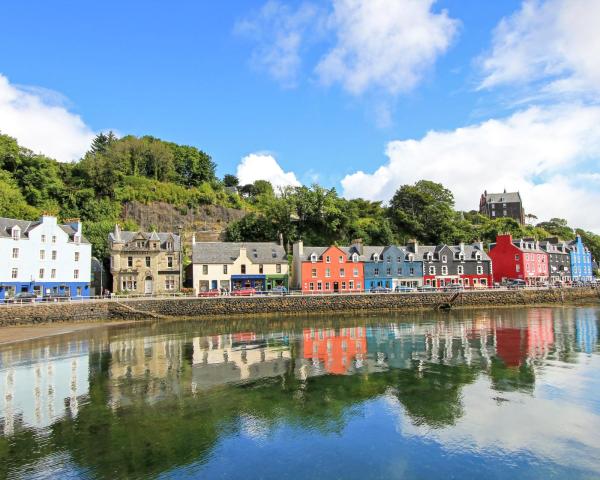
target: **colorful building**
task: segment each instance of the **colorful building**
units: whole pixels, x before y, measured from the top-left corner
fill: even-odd
[[[197,242],[192,238],[193,287],[196,294],[215,289],[224,289],[230,291],[246,288],[253,288],[260,291],[269,291],[276,287],[288,287],[288,264],[287,255],[283,247],[277,243],[265,242]]]
[[[364,263],[364,286],[366,291],[377,288],[382,288],[394,289],[401,286],[412,287],[416,287],[422,285],[423,268],[423,263],[415,260],[414,255],[399,247],[394,245],[386,246],[363,246],[359,243],[350,247],[351,252],[355,251],[360,254],[360,258]]]
[[[44,215],[39,221],[27,221],[0,217],[0,300],[11,298],[20,293],[29,292],[38,296],[57,295],[75,297],[86,297],[90,295],[91,257],[91,245],[82,234],[82,226],[78,218],[64,224],[59,224],[54,216]]]
[[[567,243],[554,236],[539,243],[541,249],[548,254],[549,277],[550,281],[563,283],[571,281],[571,256],[570,249]]]
[[[302,241],[294,243],[293,250],[292,279],[292,288],[298,289],[305,293],[360,292],[364,287],[364,266],[359,254],[355,249],[335,246],[325,247],[304,246]]]
[[[532,239],[525,239],[513,240],[510,234],[497,235],[496,242],[490,246],[489,256],[491,257],[493,264],[493,277],[494,281],[499,283],[514,280],[523,280],[528,285],[535,285],[549,280],[549,264],[548,255],[545,251],[541,249],[539,243]]]
[[[583,243],[581,237],[577,235],[576,239],[570,242],[569,243],[571,266],[571,274],[573,281],[593,281],[593,264],[591,252],[589,250]]]
[[[451,245],[425,246],[420,245],[415,241],[411,241],[407,247],[407,252],[412,253],[415,259],[423,262],[423,284],[432,286],[437,288],[455,285],[478,288],[492,286],[492,261],[485,251],[482,243]]]

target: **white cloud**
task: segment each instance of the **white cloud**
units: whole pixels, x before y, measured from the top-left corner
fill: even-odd
[[[413,89],[422,78],[425,71],[433,65],[437,57],[447,50],[456,33],[458,22],[448,16],[447,12],[433,13],[431,9],[435,0],[333,0],[334,10],[329,21],[330,28],[334,31],[337,39],[335,46],[322,58],[316,68],[316,72],[325,84],[339,83],[348,91],[354,94],[360,94],[371,87],[378,87],[393,95]]]
[[[275,0],[268,0],[256,15],[237,23],[234,30],[239,34],[250,38],[257,44],[252,53],[251,63],[258,68],[266,71],[285,87],[293,87],[297,85],[298,75],[302,63],[301,52],[303,45],[307,40],[308,31],[314,32],[316,22],[318,25],[319,9],[310,3],[303,3],[295,10]]]
[[[481,61],[485,77],[481,84],[481,88],[486,88],[509,84],[525,84],[538,81],[543,83],[542,90],[546,93],[562,94],[569,93],[583,94],[600,91],[600,57],[597,53],[600,49],[600,30],[597,25],[600,14],[600,2],[587,0],[526,0],[519,11],[501,21],[494,31],[492,49],[488,56]]]
[[[87,126],[79,116],[69,111],[60,103],[55,101],[61,97],[55,93],[48,95],[46,90],[40,89],[19,87],[11,84],[5,76],[0,75],[0,132],[16,138],[20,145],[27,147],[37,153],[42,153],[48,156],[64,162],[74,161],[80,158],[89,147],[95,133]]]
[[[567,218],[572,225],[600,232],[600,209],[583,207],[600,204],[600,192],[595,174],[600,169],[600,107],[584,106],[556,106],[546,108],[531,108],[518,112],[507,118],[489,120],[482,123],[446,132],[432,131],[419,140],[410,139],[389,142],[386,151],[388,161],[371,173],[359,171],[343,178],[341,182],[345,197],[362,197],[375,200],[389,200],[400,185],[413,183],[421,179],[427,179],[442,183],[454,192],[458,209],[470,210],[477,208],[480,193],[485,189],[489,191],[519,190],[522,194],[526,211],[537,215],[541,220],[553,217]]]
[[[299,186],[301,185],[293,172],[285,172],[278,163],[276,159],[270,154],[253,153],[244,157],[237,168],[237,176],[241,185],[249,184],[253,183],[257,180],[265,180],[270,181],[274,188],[289,186]]]

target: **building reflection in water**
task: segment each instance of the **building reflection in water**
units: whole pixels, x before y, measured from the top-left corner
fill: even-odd
[[[499,389],[509,381],[525,383],[531,388],[536,377],[523,375],[516,380],[499,372],[494,362],[502,361],[502,368],[521,369],[550,356],[566,361],[578,352],[591,353],[597,351],[598,323],[596,309],[569,309],[533,308],[526,310],[503,310],[480,313],[463,313],[454,319],[386,324],[367,323],[363,326],[306,328],[299,332],[256,333],[251,331],[207,336],[158,334],[135,337],[136,331],[75,341],[38,342],[40,346],[4,349],[0,353],[0,414],[4,435],[11,435],[20,424],[42,428],[67,415],[76,417],[82,397],[89,392],[91,357],[108,354],[107,371],[109,382],[108,402],[114,408],[129,405],[138,400],[152,404],[168,396],[198,394],[214,387],[291,374],[301,381],[327,374],[343,375],[381,372],[391,369],[413,369],[419,373],[430,364],[474,366],[489,374]]]

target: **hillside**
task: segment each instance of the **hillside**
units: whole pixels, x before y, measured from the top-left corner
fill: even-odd
[[[401,185],[388,205],[359,199],[348,200],[340,197],[334,189],[327,189],[317,185],[288,188],[276,193],[270,183],[260,180],[251,185],[239,185],[236,176],[226,174],[222,180],[215,176],[215,165],[210,156],[197,148],[163,141],[149,136],[116,138],[113,134],[98,135],[82,159],[73,164],[62,163],[19,146],[14,138],[0,134],[0,216],[33,219],[45,211],[63,218],[80,217],[84,223],[84,232],[92,243],[94,255],[107,259],[107,235],[117,221],[126,229],[177,230],[180,225],[185,233],[196,232],[200,238],[208,240],[258,241],[277,240],[281,233],[286,243],[302,238],[306,244],[344,244],[361,237],[368,244],[404,243],[413,237],[424,243],[492,242],[498,233],[511,232],[515,237],[528,236],[541,239],[555,234],[567,240],[580,233],[596,258],[600,258],[600,236],[570,227],[561,218],[531,226],[522,226],[512,219],[490,219],[475,212],[455,211],[453,194],[442,185],[424,180],[412,185]]]

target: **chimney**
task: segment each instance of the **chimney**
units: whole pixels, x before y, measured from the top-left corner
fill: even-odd
[[[363,253],[363,240],[362,238],[358,238],[351,241],[352,244],[356,249],[358,251],[359,255],[362,255]]]
[[[304,241],[300,240],[293,244],[292,251],[293,249],[293,256],[297,258],[298,257],[303,255],[303,242]]]
[[[191,243],[192,241],[192,245],[193,247],[196,243],[196,238],[195,231],[192,235],[192,238]]]
[[[118,224],[115,224],[114,232],[113,234],[115,241],[120,242],[121,240],[121,233],[120,228]]]
[[[282,248],[284,245],[283,235],[280,231],[279,236],[279,244]]]
[[[245,246],[241,246],[240,248],[239,255],[241,257],[246,257],[247,255],[247,250]]]
[[[464,252],[465,245],[464,242],[461,241],[459,244],[459,246],[460,252]]]
[[[478,248],[482,251],[484,251],[484,245],[483,241],[479,240],[477,243]]]
[[[408,250],[415,254],[418,254],[418,243],[416,239],[412,239],[407,242],[407,246]]]

